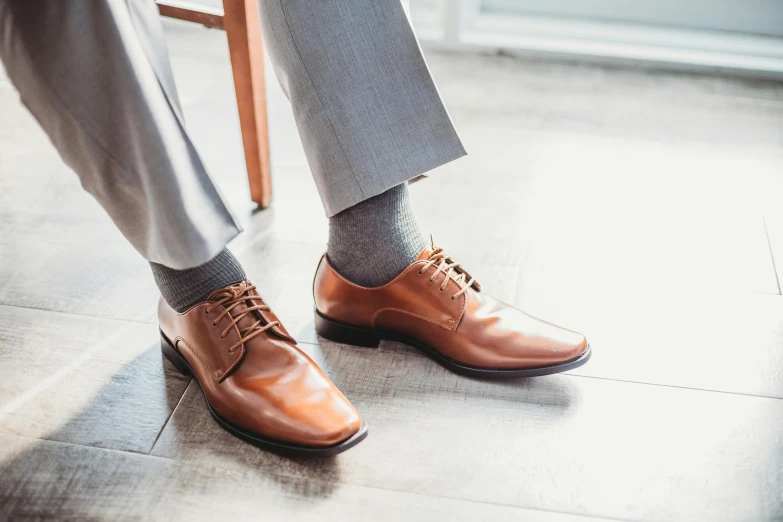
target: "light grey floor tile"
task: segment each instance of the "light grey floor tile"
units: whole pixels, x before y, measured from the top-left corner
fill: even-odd
[[[162,363],[157,329],[154,325],[70,315],[62,313],[5,306],[0,306],[0,433],[136,452],[148,453],[190,381]]]
[[[341,474],[341,463],[336,460],[320,462],[318,479],[260,471],[253,462],[238,460],[219,464],[189,462],[185,463],[147,456],[28,439],[0,434],[0,518],[7,520],[239,520],[296,520],[302,522],[331,520],[352,521],[428,521],[437,520],[470,521],[474,520],[549,522],[587,522],[598,519],[573,515],[470,502],[406,492],[341,484],[333,479]]]
[[[781,400],[567,376],[530,379],[514,382],[485,382],[452,375],[424,357],[404,349],[383,347],[379,350],[347,347],[325,342],[319,348],[307,345],[308,351],[361,412],[371,431],[367,440],[341,456],[339,482],[459,499],[630,520],[773,520],[783,515],[779,497],[783,482],[780,431],[783,420],[783,404]],[[228,466],[232,462],[249,463],[259,470],[313,478],[322,476],[322,461],[295,462],[252,448],[222,431],[209,417],[199,388],[193,383],[152,451],[154,455],[207,465]]]

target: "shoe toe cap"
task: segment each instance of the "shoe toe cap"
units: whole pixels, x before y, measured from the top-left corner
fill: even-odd
[[[310,420],[308,427],[305,444],[313,446],[325,447],[338,444],[350,438],[360,431],[362,424],[362,420],[351,404],[346,401],[345,407],[340,407],[341,414],[337,414],[334,410],[329,412],[321,417],[316,411]]]
[[[359,432],[362,424],[361,419],[357,418],[355,422],[347,423],[341,426],[336,426],[331,429],[322,431],[319,435],[312,443],[312,445],[319,446],[331,446],[336,445],[349,439]]]
[[[588,342],[584,335],[532,316],[516,308],[486,297],[483,301],[484,306],[476,311],[469,317],[463,318],[463,322],[469,322],[465,337],[470,340],[462,354],[473,356],[473,365],[509,369],[522,369],[555,365],[571,361],[580,357],[587,350]]]

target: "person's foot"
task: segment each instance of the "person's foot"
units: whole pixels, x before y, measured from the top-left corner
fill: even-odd
[[[422,251],[418,258],[389,283],[373,288],[359,286],[349,281],[335,270],[325,254],[315,274],[314,293],[316,308],[316,327],[318,334],[327,339],[342,343],[366,346],[377,346],[381,339],[397,340],[422,350],[450,370],[467,375],[490,377],[514,377],[546,375],[576,368],[586,363],[591,354],[587,340],[580,334],[538,319],[482,293],[479,284],[471,276],[440,249],[433,246]]]
[[[158,311],[161,333],[161,346],[163,353],[181,372],[195,376],[203,391],[211,413],[219,425],[234,435],[260,447],[287,454],[323,456],[337,454],[355,445],[367,436],[367,429],[355,408],[309,357],[297,348],[296,343],[274,314],[258,295],[253,285],[245,281],[215,291],[204,301],[181,313],[174,310],[164,299],[160,298]]]

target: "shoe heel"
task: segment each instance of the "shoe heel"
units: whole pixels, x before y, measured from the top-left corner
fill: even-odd
[[[180,373],[186,376],[191,376],[192,374],[188,365],[184,359],[173,346],[167,337],[160,331],[160,342],[162,353],[173,365]]]
[[[315,316],[316,333],[324,338],[339,343],[365,347],[378,347],[381,339],[379,335],[373,330],[348,325],[331,320],[323,316],[316,309]]]

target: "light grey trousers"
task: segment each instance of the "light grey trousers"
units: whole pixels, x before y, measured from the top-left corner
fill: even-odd
[[[156,7],[152,0],[80,0],[37,2],[26,0],[0,0],[0,58],[25,104],[45,130],[66,163],[79,175],[82,186],[98,200],[125,236],[146,259],[177,269],[194,267],[214,257],[242,229],[206,170],[187,132]],[[259,0],[263,35],[278,78],[291,103],[300,136],[327,215],[334,214],[460,156],[465,153],[428,70],[400,0]]]

